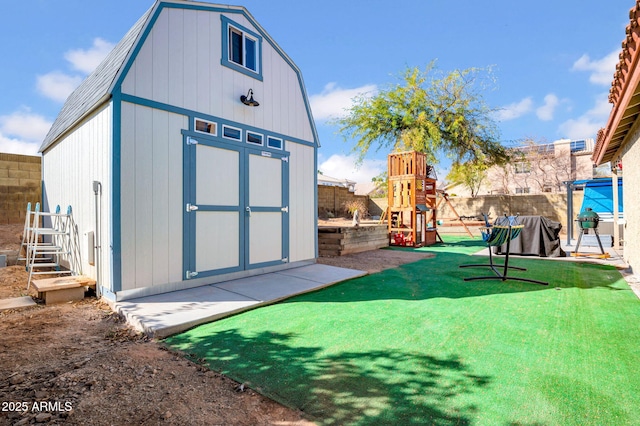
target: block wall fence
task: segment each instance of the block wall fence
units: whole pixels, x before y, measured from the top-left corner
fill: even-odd
[[[0,224],[24,224],[27,202],[34,204],[41,201],[41,157],[15,154],[0,153]]]

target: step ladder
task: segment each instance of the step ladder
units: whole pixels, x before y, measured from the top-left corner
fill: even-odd
[[[25,254],[25,266],[29,274],[27,289],[29,288],[34,275],[47,274],[59,274],[76,275],[73,266],[80,264],[77,254],[77,233],[73,222],[71,206],[68,207],[66,213],[61,213],[59,205],[53,213],[40,211],[40,206],[37,202],[34,211],[30,212],[30,204],[28,205],[23,236],[23,243]],[[61,263],[65,259],[69,264],[70,268],[63,268]]]

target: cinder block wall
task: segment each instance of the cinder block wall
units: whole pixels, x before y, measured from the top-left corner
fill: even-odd
[[[534,195],[490,195],[473,198],[469,197],[451,197],[450,200],[453,207],[460,216],[479,216],[483,213],[490,213],[490,218],[495,219],[498,215],[509,214],[530,215],[543,216],[561,223],[563,227],[563,234],[567,229],[567,214],[568,206],[566,193],[547,193]],[[573,218],[578,214],[583,198],[583,192],[574,190],[573,197]],[[447,204],[442,203],[438,218],[454,218],[455,215]]]
[[[41,200],[41,156],[32,156],[0,153],[0,224],[14,224],[24,223],[27,203],[30,202],[34,205]]]
[[[568,206],[566,193],[548,193],[535,195],[487,195],[474,198],[468,197],[449,197],[451,204],[459,216],[476,216],[481,217],[481,213],[489,213],[492,219],[505,213],[509,214],[532,215],[544,216],[552,220],[560,222],[563,227],[563,234],[567,229],[567,214]],[[371,198],[369,205],[371,215],[380,215],[382,211],[386,209],[388,203],[386,198]],[[450,219],[455,218],[455,214],[447,203],[442,202],[438,213],[438,219]],[[573,191],[573,218],[577,215],[582,204],[583,196],[582,191]],[[578,235],[574,228],[574,236]]]
[[[359,199],[363,201],[365,205],[368,205],[368,196],[356,195],[344,187],[340,187],[323,185],[318,185],[318,211],[319,217],[326,217],[328,211],[330,212],[336,217],[348,216],[348,213],[344,207],[345,203],[354,200]]]

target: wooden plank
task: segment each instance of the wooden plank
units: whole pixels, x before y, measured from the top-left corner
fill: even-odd
[[[95,286],[96,283],[94,279],[86,276],[68,276],[64,277],[60,277],[36,280],[32,280],[32,284],[38,292],[45,292],[54,290],[58,290],[70,288],[75,288],[85,286]]]

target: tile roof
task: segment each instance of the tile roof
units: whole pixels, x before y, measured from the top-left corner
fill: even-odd
[[[110,96],[112,87],[127,59],[131,50],[143,29],[154,7],[152,7],[143,15],[93,72],[77,87],[67,99],[38,151],[43,152],[57,141],[59,137],[81,120],[92,110],[99,105]]]
[[[596,146],[592,158],[595,163],[599,164],[613,160],[628,133],[640,114],[640,67],[638,63],[640,58],[639,50],[640,46],[640,0],[636,0],[634,5],[629,12],[630,21],[625,30],[626,36],[622,43],[622,50],[619,56],[619,62],[616,67],[609,95],[609,102],[614,105],[605,128],[598,130]]]

